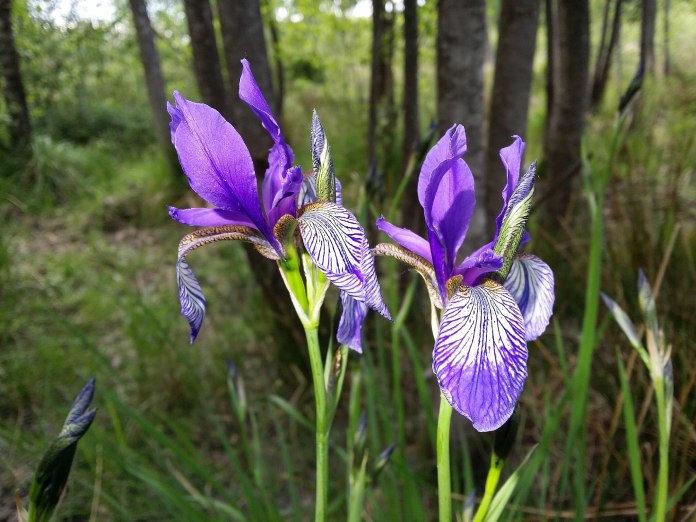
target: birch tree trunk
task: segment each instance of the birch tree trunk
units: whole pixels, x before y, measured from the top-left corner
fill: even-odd
[[[0,0],[0,65],[4,86],[3,94],[9,115],[9,136],[10,140],[9,147],[20,156],[26,156],[30,153],[31,139],[31,126],[29,112],[21,72],[19,55],[16,48],[11,17],[11,0]]]
[[[437,100],[438,132],[440,136],[456,122],[465,126],[467,141],[467,151],[465,158],[473,173],[476,183],[476,196],[478,204],[468,231],[466,242],[467,247],[479,246],[486,241],[486,230],[484,165],[485,159],[484,140],[483,79],[483,67],[487,42],[486,9],[485,0],[440,0],[438,11],[437,54]]]
[[[216,109],[228,119],[231,119],[230,105],[225,90],[216,41],[210,4],[208,0],[184,0],[184,7],[190,34],[193,59],[193,68],[199,90],[204,102],[210,106]]]
[[[490,108],[486,164],[486,211],[489,227],[492,227],[501,208],[501,198],[500,193],[506,182],[505,170],[499,158],[499,150],[512,142],[512,135],[517,134],[525,138],[527,129],[529,102],[539,16],[540,0],[503,0],[501,6],[495,67],[495,74]]]
[[[584,130],[586,109],[588,100],[589,32],[589,7],[588,0],[577,0],[571,6],[569,2],[557,1],[555,15],[554,54],[555,60],[553,74],[554,91],[547,143],[548,177],[550,188],[546,195],[551,222],[554,222],[565,214],[573,188],[581,167],[581,141]]]
[[[169,117],[166,107],[165,82],[162,75],[159,55],[155,45],[154,37],[145,0],[129,0],[138,42],[139,49],[146,83],[148,98],[154,121],[156,136],[161,149],[172,166],[178,168],[175,152],[170,139]]]

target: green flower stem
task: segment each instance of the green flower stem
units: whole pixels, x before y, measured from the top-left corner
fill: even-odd
[[[666,520],[668,489],[668,467],[669,431],[670,431],[668,414],[672,414],[668,410],[665,394],[665,383],[663,377],[656,377],[654,380],[655,393],[658,417],[659,447],[658,445],[659,457],[659,464],[655,498],[654,520]]]
[[[491,460],[488,472],[483,496],[479,507],[473,520],[473,522],[482,522],[484,521],[497,487],[505,461],[492,452],[491,456]]]
[[[439,522],[451,522],[452,518],[451,491],[450,468],[450,429],[452,413],[453,409],[441,393],[437,430],[437,458],[438,492]]]
[[[324,379],[324,373],[318,337],[318,324],[304,326],[309,353],[311,369],[314,387],[316,414],[316,487],[315,522],[322,522],[326,520],[326,511],[328,496],[328,439],[330,427],[327,404],[327,397]]]

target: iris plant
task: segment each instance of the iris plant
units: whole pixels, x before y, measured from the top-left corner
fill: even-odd
[[[177,265],[177,277],[182,313],[189,323],[191,343],[196,339],[203,321],[206,303],[199,285],[186,260],[188,254],[202,245],[223,240],[243,240],[251,243],[261,255],[277,262],[295,309],[306,331],[314,383],[317,412],[317,519],[324,519],[328,486],[327,439],[336,399],[327,395],[338,394],[325,380],[317,334],[320,308],[330,281],[340,289],[343,311],[337,335],[339,342],[361,352],[361,326],[369,307],[390,319],[377,281],[373,257],[364,232],[354,215],[341,205],[340,183],[336,180],[328,142],[316,113],[313,118],[311,140],[314,171],[304,176],[301,168],[293,165],[294,155],[255,80],[247,60],[242,60],[243,69],[239,87],[239,97],[249,106],[273,140],[268,159],[268,166],[259,193],[252,159],[240,135],[217,111],[206,105],[192,102],[175,92],[175,106],[168,106],[172,139],[184,171],[193,190],[215,208],[169,209],[171,217],[186,225],[203,227],[184,237],[180,242]],[[299,253],[302,244],[306,253]]]
[[[518,136],[510,146],[499,151],[507,174],[507,184],[502,192],[503,208],[496,220],[496,231],[492,240],[467,256],[459,254],[475,208],[474,177],[462,157],[466,150],[466,138],[463,126],[454,125],[427,154],[421,170],[418,185],[418,197],[424,212],[427,229],[427,239],[390,223],[382,217],[377,222],[378,228],[398,244],[377,244],[376,253],[398,258],[418,271],[426,282],[433,309],[433,331],[436,338],[433,353],[433,369],[444,397],[449,405],[472,421],[478,431],[492,431],[501,427],[512,415],[526,379],[527,342],[537,338],[548,325],[554,300],[553,275],[548,265],[535,256],[517,253],[520,243],[527,240],[525,229],[534,186],[535,164],[520,177],[520,167],[525,144]],[[448,452],[449,420],[452,411],[444,402],[440,412],[438,440]],[[448,467],[443,477],[439,488],[449,487]],[[439,320],[436,309],[443,309]]]

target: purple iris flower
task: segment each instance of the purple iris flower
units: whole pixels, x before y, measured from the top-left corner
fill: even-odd
[[[464,258],[459,254],[475,207],[474,177],[462,156],[466,151],[466,138],[463,126],[454,125],[429,152],[421,169],[418,186],[419,201],[423,208],[427,227],[427,239],[390,223],[382,217],[377,221],[378,228],[398,244],[381,244],[376,247],[377,254],[389,255],[408,263],[421,274],[426,282],[433,305],[443,310],[433,354],[433,368],[445,397],[456,410],[471,420],[477,431],[490,431],[499,428],[512,414],[527,376],[527,342],[537,338],[548,325],[554,300],[553,275],[549,267],[537,257],[526,254],[515,256],[518,245],[526,240],[525,226],[534,185],[534,165],[520,178],[520,167],[525,143],[515,135],[513,144],[501,150],[500,155],[507,172],[507,184],[503,192],[503,208],[496,222],[496,231],[492,241]]]
[[[208,243],[231,239],[249,241],[264,256],[273,260],[284,260],[287,248],[297,231],[310,258],[326,277],[340,289],[344,303],[339,340],[360,351],[359,332],[368,306],[389,318],[376,277],[373,254],[368,245],[364,231],[352,213],[341,206],[340,192],[332,195],[331,200],[317,200],[316,175],[303,176],[301,168],[293,165],[294,155],[254,78],[248,62],[242,59],[243,69],[239,87],[239,97],[251,108],[273,140],[268,159],[269,164],[259,193],[252,159],[240,135],[217,111],[206,105],[189,101],[178,93],[174,93],[175,105],[168,104],[172,140],[191,188],[215,208],[168,209],[172,218],[186,225],[203,227],[184,237],[180,242],[177,265],[177,277],[182,313],[190,324],[191,342],[195,340],[203,322],[206,303],[199,284],[186,261],[186,256],[193,250]],[[328,150],[320,123],[315,114],[313,132]]]

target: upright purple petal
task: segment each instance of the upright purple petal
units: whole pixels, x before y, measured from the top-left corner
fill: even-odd
[[[475,429],[479,431],[492,431],[503,425],[513,412],[527,376],[526,364],[528,355],[522,315],[512,296],[500,285],[488,280],[481,285],[473,287],[461,287],[445,308],[433,353],[433,368],[444,396],[457,411],[471,420]]]
[[[277,121],[270,108],[254,77],[249,63],[246,59],[242,59],[242,72],[239,85],[239,98],[248,105],[259,119],[266,130],[271,136],[275,144],[281,142],[285,141]]]
[[[239,96],[252,110],[259,119],[262,125],[272,138],[274,143],[269,154],[269,166],[264,177],[262,188],[262,197],[265,210],[267,214],[271,211],[278,192],[282,190],[283,178],[287,169],[291,167],[294,157],[293,151],[286,142],[278,123],[256,81],[251,70],[249,62],[243,58],[242,63],[242,73],[239,85]]]
[[[298,225],[306,250],[316,265],[330,281],[353,298],[364,303],[387,318],[391,318],[385,304],[384,304],[374,268],[374,259],[368,245],[364,231],[355,217],[346,209],[330,202],[321,202],[309,205],[298,219]]]
[[[431,246],[439,244],[443,251],[444,269],[443,273],[444,279],[438,278],[441,288],[454,269],[458,251],[465,237],[475,206],[474,178],[467,164],[461,157],[466,149],[466,140],[463,127],[455,124],[428,154],[424,163],[419,180],[419,198],[423,206],[427,227],[438,239],[428,238]],[[433,252],[433,261],[440,255]]]
[[[501,149],[499,154],[506,171],[507,182],[502,192],[503,204],[502,210],[496,220],[496,232],[494,240],[497,239],[502,223],[503,218],[510,198],[519,181],[522,158],[526,147],[525,143],[519,136],[515,135],[513,143],[507,147]]]
[[[368,308],[366,304],[355,299],[341,290],[340,295],[342,303],[342,312],[337,332],[337,339],[339,343],[344,344],[358,353],[362,353],[362,328],[367,312]]]
[[[549,266],[538,257],[528,254],[522,254],[515,259],[504,285],[516,301],[524,318],[525,326],[526,340],[531,341],[539,337],[544,331],[548,325],[553,312],[554,294],[554,280],[553,273]]]
[[[408,250],[421,257],[432,264],[432,258],[429,244],[427,240],[419,236],[410,230],[398,227],[388,222],[382,215],[376,222],[377,228],[389,236],[394,241]]]
[[[298,195],[301,189],[304,177],[300,166],[295,166],[286,170],[280,179],[281,183],[279,188],[276,192],[269,211],[267,210],[268,220],[272,227],[285,213],[296,217],[296,203]]]
[[[452,161],[455,158],[460,158],[467,151],[466,137],[464,127],[460,125],[453,125],[446,133],[428,153],[425,158],[420,172],[417,189],[419,202],[425,208],[426,191],[429,185],[434,172],[444,163]]]
[[[255,229],[255,226],[244,213],[238,211],[206,208],[200,208],[180,209],[173,207],[169,207],[169,214],[175,220],[183,224],[191,226],[215,226],[238,225],[250,227]]]
[[[222,209],[244,214],[254,226],[272,241],[273,236],[260,208],[255,174],[253,164],[247,148],[236,130],[215,110],[204,104],[190,102],[175,91],[176,106],[168,106],[172,119],[172,141],[177,151],[182,166],[194,191],[214,205]]]

